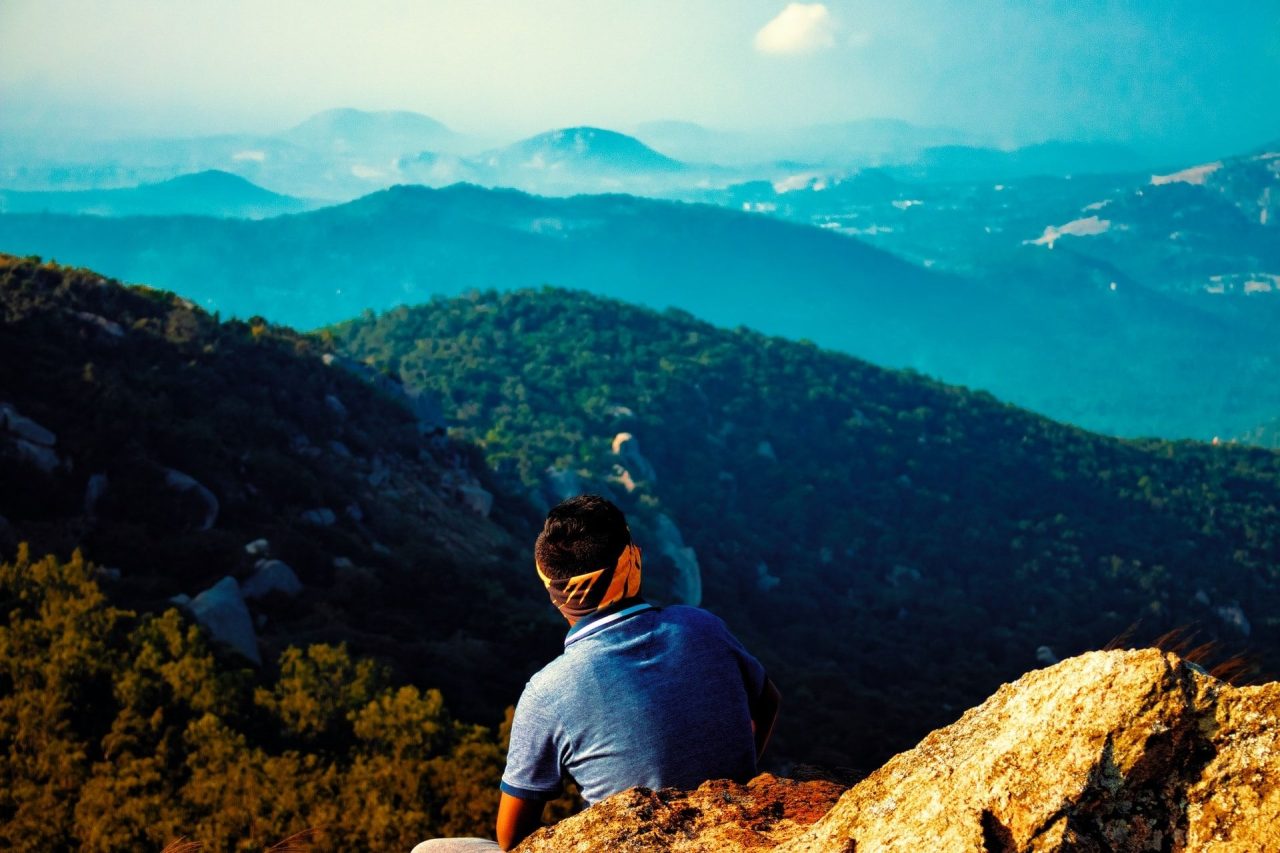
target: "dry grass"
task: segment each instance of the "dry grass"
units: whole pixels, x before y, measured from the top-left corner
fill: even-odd
[[[1200,632],[1191,625],[1180,626],[1164,633],[1145,643],[1136,643],[1132,641],[1139,627],[1140,622],[1135,622],[1104,646],[1103,650],[1131,648],[1154,648],[1175,654],[1205,670],[1209,675],[1234,686],[1247,685],[1259,676],[1260,668],[1256,662],[1245,654],[1229,652],[1221,641],[1213,640],[1196,643]]]

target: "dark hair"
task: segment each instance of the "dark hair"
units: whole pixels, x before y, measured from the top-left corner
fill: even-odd
[[[542,570],[549,578],[565,578],[613,565],[631,539],[625,516],[613,503],[597,495],[583,495],[561,502],[548,513],[544,526],[535,543],[535,557]]]

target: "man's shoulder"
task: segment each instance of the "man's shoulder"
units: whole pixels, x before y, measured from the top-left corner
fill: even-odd
[[[532,675],[526,685],[524,695],[530,698],[538,698],[542,700],[550,699],[560,694],[557,686],[562,685],[573,671],[572,664],[568,661],[566,653],[561,653]]]

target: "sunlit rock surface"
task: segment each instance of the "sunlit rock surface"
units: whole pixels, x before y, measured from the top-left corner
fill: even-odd
[[[575,816],[538,832],[517,848],[522,853],[569,853],[573,851],[610,851],[614,853],[663,850],[679,853],[772,849],[777,843],[802,831],[828,811],[842,791],[841,786],[821,781],[798,782],[762,774],[746,785],[720,780],[708,782],[691,792],[637,788],[620,793]]]

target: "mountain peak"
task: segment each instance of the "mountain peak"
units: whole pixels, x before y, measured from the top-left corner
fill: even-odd
[[[317,130],[346,132],[376,128],[384,131],[393,130],[403,131],[408,130],[429,131],[439,133],[451,133],[447,126],[432,117],[416,112],[401,110],[369,111],[346,107],[329,109],[314,114],[289,130],[286,135]]]
[[[683,168],[683,164],[651,148],[636,138],[619,132],[592,126],[574,126],[550,131],[525,139],[495,153],[494,163],[532,168],[553,168],[571,165],[621,171],[675,171]]]
[[[363,154],[381,157],[402,155],[427,150],[449,149],[459,144],[459,136],[442,123],[424,114],[407,111],[365,111],[352,108],[338,108],[317,113],[282,134],[282,138],[300,146],[343,154]]]

